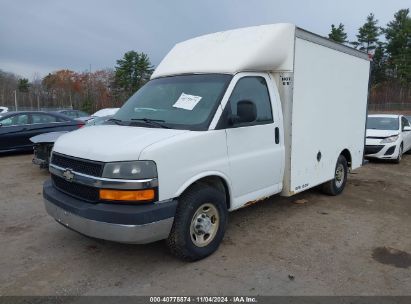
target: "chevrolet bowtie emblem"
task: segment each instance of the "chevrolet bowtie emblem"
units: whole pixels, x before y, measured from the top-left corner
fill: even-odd
[[[72,182],[74,178],[74,174],[71,169],[66,169],[63,173],[63,177],[64,177],[66,181],[71,182]]]

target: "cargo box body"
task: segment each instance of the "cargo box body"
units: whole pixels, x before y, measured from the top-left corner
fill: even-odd
[[[293,72],[280,73],[273,73],[278,85],[283,108],[285,140],[285,169],[282,195],[288,196],[320,184],[333,178],[336,160],[341,153],[345,151],[352,170],[362,166],[367,108],[368,84],[370,63],[366,54],[330,41],[324,38],[297,28],[295,34],[295,39]]]

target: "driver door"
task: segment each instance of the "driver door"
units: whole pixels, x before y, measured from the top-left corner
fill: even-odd
[[[284,148],[279,136],[282,123],[279,112],[277,98],[274,92],[275,84],[267,74],[259,73],[242,73],[236,75],[232,81],[238,80],[225,107],[224,119],[237,114],[237,104],[242,101],[250,101],[256,105],[256,121],[245,123],[231,123],[226,121],[227,150],[229,159],[230,177],[232,182],[233,208],[238,208],[251,201],[281,192],[284,160]]]

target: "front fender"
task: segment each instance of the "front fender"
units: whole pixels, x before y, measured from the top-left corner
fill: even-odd
[[[230,207],[232,204],[232,198],[231,181],[227,175],[221,172],[217,171],[207,171],[195,175],[191,177],[179,187],[174,196],[178,197],[192,185],[196,182],[204,178],[209,177],[214,177],[216,176],[222,179],[225,183],[227,187],[229,194],[228,192],[230,199]]]

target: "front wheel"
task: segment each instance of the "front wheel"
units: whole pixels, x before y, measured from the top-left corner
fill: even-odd
[[[227,221],[228,213],[225,200],[225,195],[216,189],[204,184],[195,185],[180,197],[172,229],[167,240],[167,244],[172,254],[184,260],[193,261],[204,258],[216,251],[224,236]]]
[[[335,196],[339,194],[344,190],[346,183],[347,179],[348,167],[346,158],[342,155],[340,155],[338,159],[336,164],[335,171],[334,179],[331,180],[327,182],[322,185],[322,191],[326,194],[330,195]]]
[[[399,148],[398,156],[397,157],[394,161],[394,163],[399,164],[401,161],[403,154],[403,147],[402,142]]]

